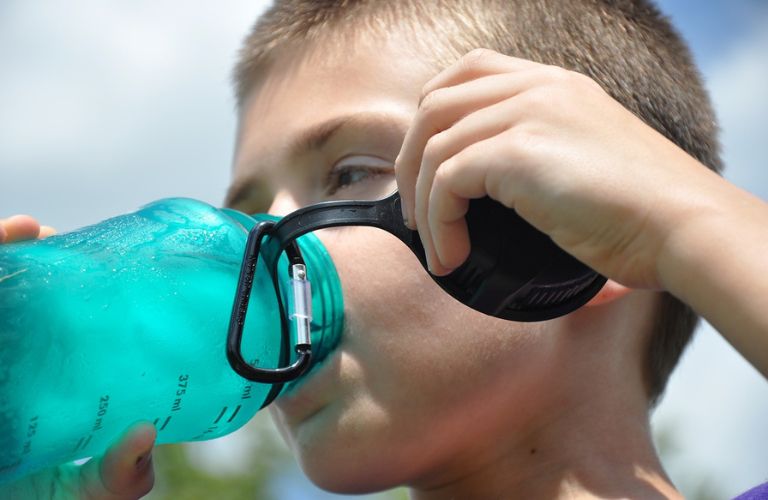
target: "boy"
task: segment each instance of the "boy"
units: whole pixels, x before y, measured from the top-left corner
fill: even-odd
[[[482,316],[445,296],[394,238],[369,228],[346,228],[319,233],[338,266],[347,304],[345,336],[338,350],[300,389],[276,402],[272,413],[308,476],[319,485],[333,491],[364,492],[408,484],[416,498],[665,497],[678,496],[661,467],[649,438],[648,409],[659,395],[694,325],[691,311],[658,288],[671,291],[701,312],[764,373],[768,372],[765,349],[749,348],[765,342],[768,321],[759,305],[768,285],[757,269],[768,246],[764,229],[768,217],[765,205],[724,182],[701,165],[718,168],[713,117],[684,47],[655,10],[644,2],[543,1],[493,2],[313,2],[296,0],[277,3],[246,41],[236,74],[240,123],[229,206],[251,212],[286,213],[304,205],[333,198],[377,198],[395,188],[395,172],[409,224],[420,230],[435,275],[460,265],[468,250],[462,218],[467,199],[488,195],[515,209],[564,248],[614,280],[588,306],[568,316],[542,324],[516,324]],[[148,456],[153,431],[139,426],[99,462],[84,466],[82,485],[91,497],[134,498],[152,485]],[[735,250],[721,242],[741,241]],[[580,71],[580,75],[541,62]]]

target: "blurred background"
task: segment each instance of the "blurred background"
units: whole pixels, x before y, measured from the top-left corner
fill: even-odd
[[[268,1],[229,0],[223,8],[219,2],[158,1],[106,2],[94,0],[1,0],[0,5],[0,217],[25,212],[62,231],[90,224],[162,197],[189,196],[220,206],[227,186],[235,128],[234,104],[228,76],[242,37]],[[704,324],[672,379],[667,394],[653,418],[657,441],[672,479],[689,498],[728,498],[768,479],[768,383],[710,328]],[[728,179],[768,200],[768,2],[761,0],[664,0],[659,3],[689,42],[709,88],[719,117]],[[158,478],[153,499],[239,498],[339,498],[312,488],[296,467],[264,413],[239,432],[212,442],[163,447],[157,451]],[[406,498],[400,490],[365,498]]]

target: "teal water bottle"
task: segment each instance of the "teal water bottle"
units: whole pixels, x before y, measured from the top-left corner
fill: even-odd
[[[129,424],[141,420],[155,422],[159,443],[211,439],[236,430],[283,390],[289,377],[265,377],[266,383],[249,380],[236,373],[227,356],[227,333],[236,325],[238,354],[247,367],[266,374],[286,372],[285,366],[301,362],[290,346],[312,343],[312,363],[322,359],[335,345],[341,333],[343,304],[338,277],[330,257],[316,237],[308,233],[297,240],[303,265],[294,265],[282,251],[262,242],[261,251],[273,256],[253,262],[253,277],[245,276],[251,295],[240,295],[240,311],[233,311],[234,290],[242,288],[241,264],[249,230],[256,224],[275,219],[268,216],[250,216],[183,198],[157,201],[137,211],[80,230],[39,241],[0,245],[0,484],[43,468],[103,452]],[[286,317],[294,324],[286,338]]]

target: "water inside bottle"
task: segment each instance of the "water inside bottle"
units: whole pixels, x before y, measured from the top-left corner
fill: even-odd
[[[257,410],[270,386],[251,383],[234,374],[226,360],[224,342],[245,239],[243,230],[223,223],[221,215],[213,208],[180,206],[181,201],[167,200],[165,205],[118,217],[89,228],[37,242],[0,246],[0,478],[15,476],[44,464],[85,457],[102,450],[133,422],[144,419],[156,424],[159,443],[216,437],[244,424]],[[262,296],[251,306],[243,345],[249,361],[268,367],[278,366],[276,345],[255,341],[260,325],[280,325],[277,304]]]

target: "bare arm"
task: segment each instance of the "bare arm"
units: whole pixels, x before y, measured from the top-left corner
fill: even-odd
[[[685,223],[669,231],[659,254],[657,271],[662,286],[691,306],[704,317],[759,371],[768,379],[768,204],[722,179],[713,175],[702,181],[697,192],[699,198],[690,206],[703,205],[708,206],[685,218]]]

